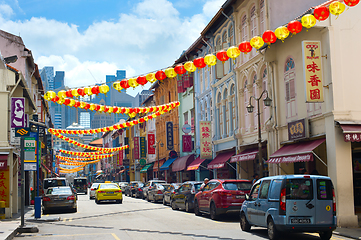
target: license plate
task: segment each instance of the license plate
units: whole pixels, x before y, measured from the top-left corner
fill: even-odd
[[[291,221],[292,224],[310,224],[311,222],[312,221],[308,218],[292,218]]]
[[[236,195],[235,198],[238,199],[242,199],[246,197],[242,195],[241,195]]]
[[[107,192],[107,194],[114,194],[114,192]]]

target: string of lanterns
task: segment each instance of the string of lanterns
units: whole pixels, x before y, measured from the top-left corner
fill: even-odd
[[[71,98],[76,97],[81,97],[88,96],[97,95],[100,93],[107,95],[105,94],[110,90],[108,85],[106,84],[99,85],[101,86],[96,85],[92,87],[77,88],[66,90],[60,90],[57,94],[53,91],[47,91],[44,95],[44,99],[48,101],[54,99],[56,95],[61,99],[65,99],[66,97]]]
[[[100,155],[88,158],[76,158],[60,156],[58,154],[57,158],[61,160],[67,160],[81,162],[83,161],[84,163],[94,160],[102,159],[111,157],[114,155],[112,154],[107,154],[105,155]]]
[[[101,152],[81,152],[69,151],[61,149],[59,149],[59,152],[70,155],[74,155],[84,157],[92,156],[97,155],[101,155],[105,153]]]

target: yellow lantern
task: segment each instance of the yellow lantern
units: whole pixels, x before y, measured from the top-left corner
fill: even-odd
[[[84,88],[84,93],[89,96],[93,94],[91,90],[91,87],[84,87],[83,90]]]
[[[301,19],[302,26],[308,29],[312,27],[316,24],[316,17],[315,19],[314,15],[310,14],[305,14],[307,15],[304,15]]]
[[[78,91],[76,90],[78,89],[72,89],[71,92],[74,97],[78,97],[79,95]]]
[[[104,105],[100,105],[99,112],[104,112],[105,106]]]
[[[65,100],[66,99],[60,98],[59,99],[57,102],[59,104],[63,104]]]
[[[112,113],[114,109],[113,107],[109,107],[108,113]]]
[[[62,90],[58,92],[58,96],[60,99],[64,99],[66,96],[66,91]]]
[[[105,94],[109,91],[109,86],[105,84],[104,84],[100,86],[99,87],[99,92]]]
[[[189,72],[193,72],[196,71],[197,68],[196,67],[193,62],[194,61],[188,61],[184,64],[184,68]]]
[[[85,102],[80,102],[80,106],[78,106],[82,109],[84,109],[84,107],[85,107],[87,103]]]
[[[70,99],[70,104],[69,102],[68,106],[73,107],[75,104],[75,100],[74,99]]]
[[[207,64],[209,66],[213,66],[217,63],[217,59],[215,55],[211,54],[209,54],[205,56],[204,59],[205,64]]]
[[[334,2],[329,5],[329,9],[330,13],[337,16],[338,18],[338,15],[344,12],[345,8],[345,4],[337,1]]]
[[[127,115],[130,111],[129,108],[125,108],[125,112]]]
[[[49,91],[45,93],[44,98],[49,101],[55,97],[56,97],[56,93],[53,91]]]
[[[151,83],[155,82],[156,81],[155,74],[153,73],[148,73],[146,76],[146,80]]]
[[[134,112],[128,115],[132,118],[134,118],[136,115],[136,113]]]
[[[174,69],[175,68],[166,68],[168,69],[164,69],[166,70],[164,71],[167,77],[169,78],[173,78],[177,76],[177,74]]]
[[[280,26],[282,27],[278,27],[275,31],[275,34],[277,38],[281,40],[283,42],[285,41],[283,40],[289,36],[289,31],[287,27],[283,26]]]
[[[262,38],[258,36],[253,37],[250,41],[250,43],[252,47],[257,49],[257,50],[263,46],[264,44],[264,42]]]
[[[113,83],[113,88],[118,91],[121,91],[123,89],[120,85],[120,81],[117,81]]]
[[[240,52],[239,48],[238,48],[234,46],[233,46],[229,48],[228,48],[226,52],[228,57],[232,58],[233,59],[237,58],[240,54]]]
[[[91,103],[89,109],[92,111],[94,111],[96,106],[94,105],[96,104]]]
[[[129,86],[134,88],[138,86],[139,85],[136,80],[138,79],[135,78],[130,78],[128,81]]]

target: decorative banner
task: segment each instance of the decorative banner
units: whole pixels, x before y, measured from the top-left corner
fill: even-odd
[[[134,159],[138,159],[140,158],[139,155],[139,137],[135,137],[133,138],[134,142]]]
[[[304,70],[305,84],[305,90],[306,102],[310,103],[315,102],[324,102],[323,95],[322,67],[321,56],[321,45],[320,41],[302,41],[303,57]]]
[[[144,137],[140,137],[140,158],[146,158],[147,153],[146,148],[146,138]]]
[[[118,159],[117,166],[122,166],[123,164],[123,156],[124,152],[122,149],[120,152],[119,150]],[[121,145],[122,147],[122,144]]]
[[[211,122],[209,121],[200,121],[200,153],[201,151],[200,158],[203,159],[211,159],[212,157],[212,141]]]
[[[182,140],[183,152],[192,152],[192,136],[190,135],[182,135]]]
[[[129,145],[129,138],[128,137],[124,137],[124,141],[125,145]],[[127,154],[129,154],[129,148],[125,149],[124,153]]]
[[[12,99],[11,97],[11,112],[10,116],[11,120],[11,128],[17,128],[26,127],[25,110],[25,98],[20,97],[18,98],[13,97]]]
[[[169,121],[170,122],[166,122],[166,126],[167,142],[167,149],[169,150],[173,150],[174,146],[173,131],[173,122]]]
[[[7,167],[6,170],[0,170],[0,201],[4,201],[5,203],[5,207],[8,208],[9,208],[9,198],[10,192],[9,175],[9,170]]]
[[[155,134],[148,134],[148,154],[155,154],[155,150],[154,146],[155,142]]]

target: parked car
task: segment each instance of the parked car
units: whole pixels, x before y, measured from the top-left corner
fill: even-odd
[[[43,190],[42,194],[45,194],[47,191],[49,187],[65,186],[69,186],[69,183],[67,179],[63,177],[59,178],[45,178],[43,181]]]
[[[143,199],[144,197],[143,193],[143,189],[145,185],[145,183],[139,183],[135,186],[134,193],[135,191],[134,196],[135,198],[139,198]]]
[[[209,214],[212,220],[217,219],[219,215],[230,213],[235,213],[239,214],[241,206],[245,199],[246,194],[250,194],[249,193],[253,183],[249,180],[242,180],[230,179],[226,180],[216,179],[211,179],[195,196],[195,203],[194,209],[195,215],[199,216],[203,213]]]
[[[188,213],[194,209],[194,197],[199,190],[203,182],[201,181],[187,181],[182,184],[178,189],[174,190],[174,193],[171,199],[171,203],[170,204],[173,210],[181,209],[185,209]]]
[[[124,195],[128,196],[132,196],[132,192],[136,184],[137,186],[137,184],[141,182],[139,181],[131,181],[125,188],[125,190]]]
[[[156,202],[163,202],[163,193],[165,188],[162,183],[157,183],[153,188],[149,189],[148,190],[148,197],[149,201]]]
[[[118,184],[114,183],[100,183],[95,193],[95,203],[99,204],[102,201],[116,201],[116,203],[122,203],[122,192]]]
[[[137,188],[139,184],[143,184],[142,182],[138,181],[134,181],[130,182],[129,186],[130,186],[128,190],[128,196],[133,197],[135,197],[135,193]]]
[[[328,177],[316,175],[281,175],[279,176],[266,177],[259,180],[253,185],[249,196],[247,195],[240,212],[241,219],[240,224],[243,231],[250,231],[251,226],[267,227],[269,239],[273,240],[278,238],[281,232],[318,232],[322,240],[327,240],[331,238],[332,232],[336,227],[336,202],[332,180]]]
[[[77,177],[75,178],[74,179],[74,188],[75,188],[77,193],[85,193],[83,194],[87,195],[88,189],[88,182],[86,177]]]
[[[125,190],[126,186],[130,183],[126,182],[118,182],[119,187],[121,188],[123,193],[125,192]]]
[[[180,188],[178,187],[182,184],[180,183],[172,183],[168,184],[161,184],[164,186],[163,195],[163,205],[165,205],[170,204],[172,195],[174,194],[174,190]]]
[[[144,188],[143,189],[144,199],[147,199],[147,201],[151,201],[148,198],[148,190],[153,188],[154,186],[155,188],[155,184],[160,183],[166,183],[166,181],[162,180],[152,179],[154,180],[150,180],[146,183]]]
[[[94,199],[95,197],[95,192],[97,189],[100,183],[93,183],[90,188],[89,197],[89,199]]]
[[[47,214],[49,211],[54,210],[63,209],[70,210],[74,212],[77,212],[77,203],[76,196],[70,187],[71,186],[59,186],[57,187],[49,187],[44,195],[42,199],[43,213],[43,214]]]

